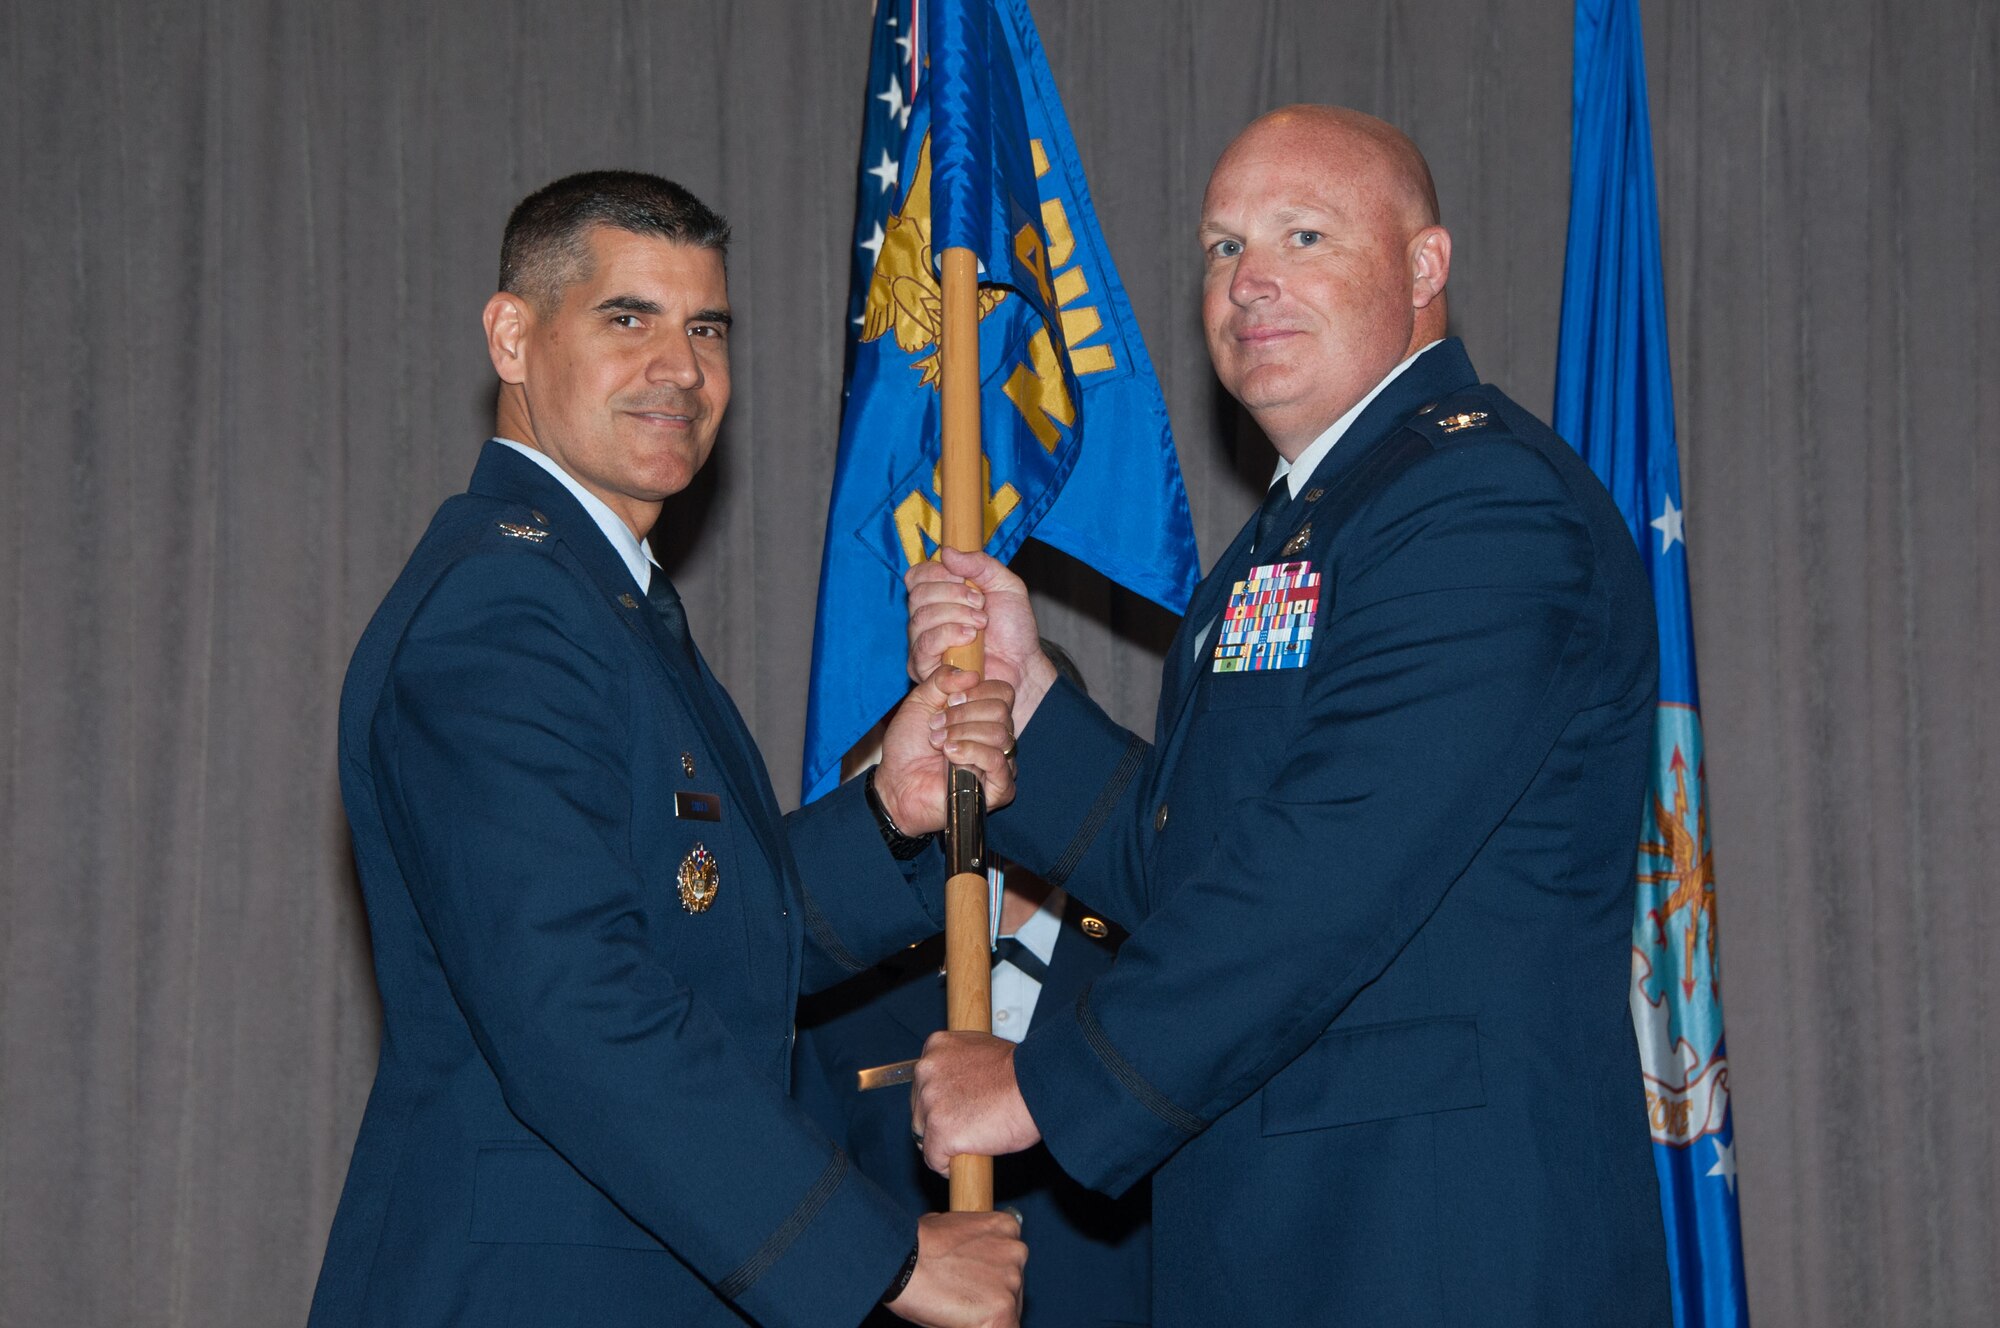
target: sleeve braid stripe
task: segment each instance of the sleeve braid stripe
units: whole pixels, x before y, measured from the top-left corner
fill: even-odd
[[[751,1257],[715,1286],[717,1293],[727,1300],[735,1301],[769,1270],[826,1205],[840,1186],[848,1167],[848,1159],[844,1152],[836,1148],[827,1166],[811,1188],[786,1220]]]
[[[1158,1118],[1183,1135],[1191,1136],[1206,1128],[1206,1122],[1172,1101],[1142,1077],[1116,1049],[1102,1030],[1088,1004],[1089,987],[1079,994],[1076,1004],[1077,1019],[1087,1044],[1131,1095]]]
[[[1045,879],[1055,886],[1063,886],[1093,840],[1102,829],[1127,787],[1143,765],[1146,753],[1146,742],[1132,735],[1118,763],[1073,837]]]
[[[870,967],[855,956],[844,944],[801,881],[798,887],[805,924],[815,940],[828,957],[850,973],[859,973]]]

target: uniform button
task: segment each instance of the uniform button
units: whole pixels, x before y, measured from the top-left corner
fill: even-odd
[[[1416,413],[1421,416],[1428,416],[1437,409],[1438,403],[1434,401],[1421,406]]]
[[[1169,805],[1164,803],[1159,806],[1154,818],[1154,827],[1157,833],[1165,830],[1169,820]]]
[[[1104,939],[1108,934],[1108,926],[1104,921],[1094,916],[1086,916],[1081,919],[1080,926],[1085,934],[1094,939]]]
[[[531,509],[531,517],[537,524],[546,526],[548,522],[544,513],[536,509]]]
[[[1007,1009],[1002,1009],[995,1012],[993,1020],[997,1023],[1003,1023],[1008,1022],[1011,1012]]]

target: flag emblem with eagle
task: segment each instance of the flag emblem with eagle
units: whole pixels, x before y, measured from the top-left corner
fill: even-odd
[[[918,371],[922,384],[936,388],[939,382],[939,358],[936,350],[942,319],[942,291],[935,271],[931,241],[930,140],[927,134],[920,145],[917,171],[902,205],[888,220],[864,304],[861,340],[870,343],[893,329],[897,347],[910,354],[931,350],[908,367]],[[978,295],[979,314],[982,319],[1006,298],[1006,290],[982,285]]]

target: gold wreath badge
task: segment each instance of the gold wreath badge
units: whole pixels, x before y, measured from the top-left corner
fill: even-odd
[[[699,914],[706,911],[714,901],[719,887],[719,866],[713,854],[698,841],[681,863],[678,872],[679,899],[687,912]]]

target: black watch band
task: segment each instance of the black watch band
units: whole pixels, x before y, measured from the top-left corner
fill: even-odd
[[[921,855],[932,843],[935,835],[910,836],[903,833],[895,824],[878,794],[875,783],[878,766],[870,766],[864,777],[864,792],[867,803],[877,823],[878,829],[886,846],[894,859],[907,862]]]
[[[906,1288],[912,1278],[918,1262],[920,1247],[914,1244],[898,1274],[885,1293],[880,1299],[879,1303],[886,1306],[895,1301]]]

